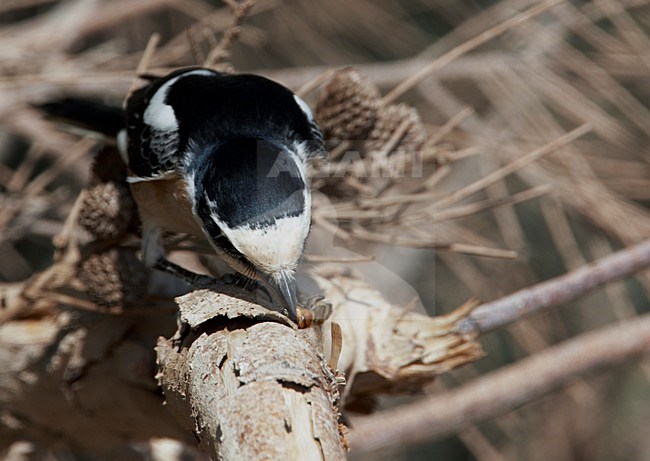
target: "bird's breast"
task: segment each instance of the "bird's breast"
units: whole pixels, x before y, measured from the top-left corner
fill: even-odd
[[[131,190],[138,207],[143,226],[156,226],[171,232],[187,233],[203,239],[204,234],[192,212],[192,206],[185,182],[182,178],[177,176],[170,178],[132,183]]]

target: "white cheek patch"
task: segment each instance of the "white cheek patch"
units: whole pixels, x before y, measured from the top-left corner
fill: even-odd
[[[144,122],[151,127],[159,131],[174,131],[178,129],[178,122],[175,116],[173,108],[165,102],[167,94],[172,85],[180,79],[190,75],[214,75],[213,72],[206,70],[193,70],[174,77],[166,82],[155,92],[148,105],[144,113]]]
[[[307,211],[298,216],[278,219],[274,224],[261,228],[253,228],[244,226],[223,231],[237,250],[243,254],[258,268],[268,273],[274,273],[281,270],[295,270],[302,255],[305,241],[309,230],[310,213]]]
[[[313,114],[310,108],[305,101],[300,98],[299,96],[295,95],[294,94],[294,98],[296,102],[303,112],[311,122],[312,121],[314,120]]]
[[[259,270],[269,273],[275,273],[281,270],[295,270],[302,255],[305,241],[309,232],[311,217],[311,194],[305,190],[305,206],[301,214],[297,216],[286,217],[277,219],[274,223],[261,228],[254,228],[249,225],[244,225],[233,228],[229,227],[219,219],[216,212],[211,213],[211,217],[235,248],[241,253]],[[209,206],[214,207],[217,203],[211,202]]]

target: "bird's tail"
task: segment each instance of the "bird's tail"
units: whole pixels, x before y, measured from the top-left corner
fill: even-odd
[[[112,137],[116,137],[120,131],[125,128],[126,123],[125,118],[125,113],[122,108],[111,106],[95,100],[78,97],[67,97],[61,99],[49,101],[41,104],[35,104],[34,106],[48,115],[52,117],[82,128]]]

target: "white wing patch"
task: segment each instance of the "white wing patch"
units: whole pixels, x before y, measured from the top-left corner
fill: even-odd
[[[144,122],[151,127],[160,131],[174,131],[179,127],[173,110],[171,106],[165,103],[166,94],[169,88],[179,77],[176,77],[168,81],[159,89],[157,91],[149,103],[144,113]]]
[[[310,108],[305,101],[298,96],[294,94],[294,99],[305,115],[306,115],[310,122],[313,122],[314,120],[313,114]]]
[[[128,176],[126,179],[127,183],[131,184],[145,182],[155,181],[162,180],[166,180],[176,175],[172,172],[166,172],[153,176],[148,177],[132,176]]]
[[[167,131],[174,131],[178,129],[178,122],[176,118],[172,107],[165,103],[167,94],[172,85],[178,80],[184,77],[192,75],[213,75],[213,71],[203,70],[192,70],[172,78],[166,82],[155,92],[148,105],[144,113],[144,122],[155,130],[166,132]]]

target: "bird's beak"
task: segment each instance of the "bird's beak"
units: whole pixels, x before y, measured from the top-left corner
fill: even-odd
[[[271,274],[268,280],[271,293],[274,302],[278,303],[287,310],[290,319],[297,322],[297,306],[296,283],[294,273],[291,271],[281,271]]]

